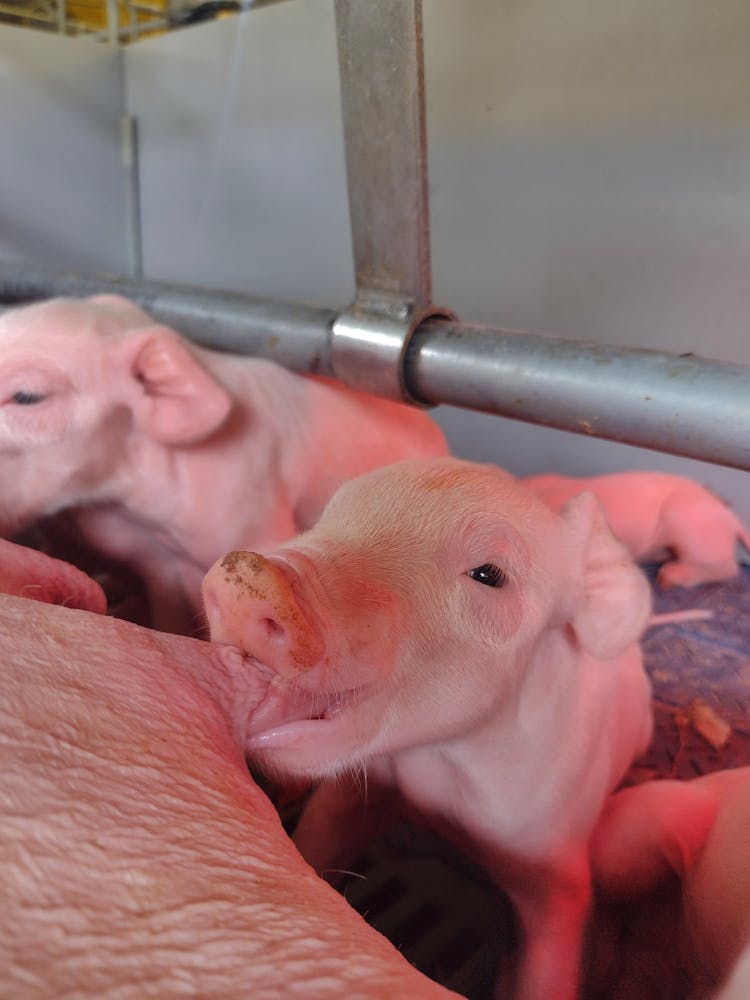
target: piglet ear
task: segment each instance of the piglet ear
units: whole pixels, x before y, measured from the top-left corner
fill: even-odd
[[[635,564],[626,548],[612,534],[600,503],[593,494],[587,492],[572,498],[559,512],[573,534],[573,564],[578,566],[580,584],[569,612],[569,622],[580,644],[590,655],[603,660],[612,659],[639,638],[651,613],[651,591],[644,574]]]
[[[199,362],[178,334],[166,327],[157,326],[144,331],[138,331],[135,351],[132,356],[131,374],[137,385],[134,411],[138,424],[153,439],[168,445],[187,445],[206,438],[216,430],[228,416],[232,403],[229,393]]]

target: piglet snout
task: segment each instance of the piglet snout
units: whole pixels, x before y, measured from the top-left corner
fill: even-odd
[[[302,610],[292,588],[289,578],[280,566],[256,553],[248,551],[235,551],[227,554],[210,568],[203,581],[203,600],[212,640],[230,642],[280,674],[294,674],[311,668],[319,662],[323,654],[323,641],[319,632]]]

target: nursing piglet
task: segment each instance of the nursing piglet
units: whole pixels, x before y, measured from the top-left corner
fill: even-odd
[[[103,295],[84,300],[58,299],[11,310],[0,316],[0,535],[10,537],[43,516],[73,507],[83,543],[143,577],[156,628],[185,632],[198,619],[202,575],[215,559],[230,548],[277,545],[315,522],[328,498],[344,480],[396,459],[447,451],[441,430],[423,411],[347,389],[324,379],[298,376],[268,361],[230,356],[196,347],[122,297]]]
[[[241,647],[269,686],[250,723],[247,751],[254,762],[272,774],[323,778],[365,772],[370,793],[374,784],[391,786],[437,828],[465,845],[516,903],[526,938],[517,994],[525,1000],[570,1000],[577,995],[580,940],[589,900],[588,837],[606,797],[651,733],[650,695],[638,640],[651,612],[648,581],[609,531],[597,500],[589,494],[576,497],[557,515],[503,470],[446,457],[399,462],[341,486],[314,528],[266,556],[234,551],[213,566],[204,580],[204,601],[213,639]],[[317,867],[323,867],[362,821],[362,803],[336,801],[337,779],[318,789],[301,823],[308,833],[297,845]]]
[[[667,560],[659,569],[657,579],[662,586],[694,586],[703,582],[718,581],[734,577],[740,572],[734,549],[738,540],[750,550],[750,535],[741,521],[723,501],[700,484],[687,478],[659,472],[625,472],[581,479],[555,475],[539,475],[524,479],[525,484],[556,511],[574,495],[585,490],[594,493],[601,502],[615,536],[623,542],[637,561]]]
[[[610,799],[592,841],[592,864],[594,877],[601,892],[610,899],[635,900],[642,896],[647,915],[653,915],[654,905],[645,895],[676,877],[681,885],[681,913],[671,922],[672,938],[667,950],[689,970],[689,981],[680,983],[679,1000],[714,997],[724,1000],[746,1000],[750,993],[750,768],[721,771],[687,782],[667,780],[654,781],[619,792]],[[630,991],[616,994],[637,1000],[648,1000],[637,968],[630,968]],[[657,998],[672,996],[663,982]],[[665,948],[664,932],[658,935],[658,947]]]

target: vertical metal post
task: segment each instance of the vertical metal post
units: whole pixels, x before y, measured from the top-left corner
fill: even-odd
[[[357,291],[355,303],[334,323],[331,341],[331,362],[337,377],[353,386],[395,398],[410,397],[403,378],[403,362],[407,339],[425,316],[446,314],[431,307],[431,288],[427,158],[421,0],[336,0],[335,7],[350,215]]]
[[[57,0],[56,9],[57,30],[59,34],[66,34],[67,11],[66,10],[66,0]]]
[[[421,0],[379,0],[375,3],[358,0],[337,0],[335,4],[349,198],[357,293],[372,289],[424,305],[430,302],[430,256]]]
[[[106,0],[106,11],[108,40],[110,44],[115,45],[119,44],[119,33],[120,33],[118,0]]]
[[[121,160],[125,177],[126,225],[127,250],[130,276],[140,279],[143,275],[139,174],[137,120],[130,115],[122,114],[120,120]]]

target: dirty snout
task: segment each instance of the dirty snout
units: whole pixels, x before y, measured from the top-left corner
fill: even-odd
[[[291,583],[284,569],[259,554],[249,551],[233,551],[224,556],[210,568],[203,581],[203,600],[212,640],[227,642],[237,646],[279,674],[294,676],[315,666],[321,659],[324,649],[321,634],[303,611],[293,591]]]

